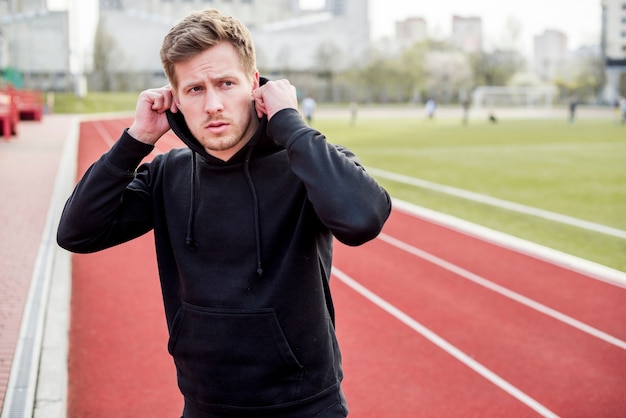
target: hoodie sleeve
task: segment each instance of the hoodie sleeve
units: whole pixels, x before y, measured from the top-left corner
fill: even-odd
[[[94,252],[129,240],[147,232],[152,228],[151,205],[147,188],[142,190],[140,181],[133,182],[132,190],[129,186],[136,178],[136,169],[144,157],[148,155],[154,147],[135,140],[125,131],[117,142],[90,167],[76,186],[72,194],[67,201],[61,216],[57,232],[57,241],[60,246],[72,252],[83,253]]]
[[[348,245],[360,245],[376,237],[380,232],[391,211],[391,201],[387,192],[367,173],[354,154],[345,148],[328,143],[325,136],[310,127],[305,123],[296,109],[285,109],[274,115],[268,125],[268,134],[277,142],[286,148],[291,162],[293,172],[301,179],[307,190],[308,196],[320,219],[331,231],[338,240]]]

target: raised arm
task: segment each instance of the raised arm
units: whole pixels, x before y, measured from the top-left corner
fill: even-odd
[[[144,233],[152,228],[151,202],[147,183],[150,177],[147,170],[137,177],[136,170],[143,158],[149,154],[155,144],[169,129],[165,110],[177,111],[169,85],[161,88],[147,90],[141,93],[138,99],[134,121],[129,129],[125,131],[113,147],[91,166],[79,182],[67,202],[61,217],[57,233],[57,241],[60,246],[74,252],[94,252],[127,241]]]
[[[308,126],[298,112],[295,89],[286,79],[274,82],[270,81],[256,91],[255,96],[257,111],[261,114],[267,114],[269,119],[268,130],[271,137],[287,149],[294,173],[301,179],[307,188],[308,196],[321,220],[333,233],[337,239],[349,245],[359,245],[378,235],[391,210],[391,201],[386,191],[367,173],[354,154],[347,149],[328,143],[324,135]]]

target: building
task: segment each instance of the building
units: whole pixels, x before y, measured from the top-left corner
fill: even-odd
[[[537,75],[544,81],[552,81],[564,77],[567,67],[568,55],[567,36],[560,31],[547,29],[541,34],[534,37],[533,48],[533,68]]]
[[[305,14],[298,14],[291,19],[279,21],[268,25],[254,28],[252,32],[259,54],[259,67],[271,72],[295,72],[312,71],[319,72],[343,70],[351,66],[365,55],[370,43],[369,37],[368,0],[327,0],[325,8]]]
[[[48,0],[0,0],[0,70],[5,74],[17,74],[21,77],[16,86],[43,90],[62,91],[71,91],[84,83],[82,75],[89,64],[97,18],[97,8],[91,7],[95,13],[84,13],[98,0],[70,0],[60,9],[52,9],[47,6]],[[16,80],[12,78],[10,82],[16,85]]]
[[[626,96],[626,91],[620,91],[620,86],[626,84],[623,80],[626,70],[626,1],[622,0],[602,0],[602,32],[601,47],[606,67],[606,76],[607,80],[603,95],[603,100],[613,104],[619,95]]]
[[[401,21],[395,21],[395,28],[396,40],[402,47],[406,47],[418,42],[424,41],[428,39],[427,24],[425,19],[421,17],[411,17]]]
[[[48,10],[46,0],[0,0],[0,66],[10,66],[29,76],[33,88],[83,91],[84,77],[88,75],[91,88],[138,90],[166,83],[160,60],[159,51],[163,37],[175,22],[193,10],[214,7],[243,21],[250,29],[257,49],[259,69],[265,74],[276,76],[305,72],[321,74],[330,80],[333,73],[350,67],[364,55],[369,47],[368,0],[326,0],[323,9],[311,11],[301,9],[297,0],[69,0],[66,10],[54,11]],[[88,21],[84,22],[85,10],[93,4],[98,4]]]
[[[454,15],[452,19],[452,26],[451,43],[456,46],[462,51],[468,53],[478,53],[483,50],[482,19],[479,17],[463,17]]]
[[[192,11],[210,7],[216,8],[224,13],[234,15],[252,30],[277,21],[289,19],[298,14],[298,0],[220,0],[100,0],[99,42],[104,43],[109,50],[109,57],[99,57],[96,67],[89,77],[89,83],[92,89],[101,90],[138,90],[167,83],[160,60],[160,48],[163,37],[174,24]]]
[[[31,12],[36,11],[46,10],[47,0],[8,0],[2,1],[0,0],[0,16],[7,16],[13,14],[19,14]]]
[[[72,88],[72,79],[70,69],[70,42],[69,17],[67,12],[58,12],[36,7],[32,11],[25,7],[15,7],[11,9],[5,8],[0,15],[0,68],[5,76],[1,78],[19,88],[25,87],[46,90],[66,90]],[[19,74],[19,79],[7,79],[6,73]],[[9,6],[15,6],[20,2],[14,3],[8,2]]]
[[[219,9],[223,13],[234,15],[250,28],[259,27],[272,22],[289,19],[300,12],[298,0],[175,0],[100,0],[100,10],[105,13],[116,11],[126,12],[135,16],[159,16],[161,20],[166,19],[176,21],[193,11],[211,7]]]
[[[369,32],[367,0],[327,0],[323,9],[310,11],[301,9],[298,0],[124,0],[101,0],[101,27],[103,32],[112,39],[119,54],[119,58],[107,73],[134,74],[135,80],[130,83],[144,86],[161,84],[165,81],[159,57],[159,51],[163,36],[175,22],[193,10],[209,7],[214,7],[241,20],[251,31],[257,51],[257,60],[260,71],[265,75],[294,77],[294,74],[309,72],[331,74],[352,65],[369,47]],[[127,88],[113,79],[111,88]],[[129,83],[127,77],[120,82]]]

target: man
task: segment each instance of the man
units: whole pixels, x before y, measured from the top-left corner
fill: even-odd
[[[389,195],[367,174],[351,151],[329,144],[323,135],[307,126],[298,111],[295,89],[287,80],[265,82],[259,78],[251,35],[239,21],[210,9],[191,14],[170,30],[163,42],[160,56],[171,86],[143,91],[138,98],[135,120],[108,152],[92,165],[77,185],[62,214],[57,237],[60,246],[75,252],[93,252],[127,241],[153,229],[169,336],[168,349],[176,364],[179,386],[185,401],[183,417],[346,417],[347,409],[341,388],[341,357],[334,331],[334,312],[329,286],[333,236],[349,245],[360,245],[378,235],[391,210]],[[189,147],[170,151],[136,168],[170,127]]]
[[[430,98],[426,103],[425,107],[426,111],[427,118],[429,119],[433,119],[435,114],[436,107],[436,103],[434,99]]]
[[[304,116],[307,122],[310,124],[312,123],[313,114],[316,108],[316,103],[314,99],[310,96],[306,96],[302,101],[301,105]]]

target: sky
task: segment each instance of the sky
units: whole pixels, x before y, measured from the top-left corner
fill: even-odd
[[[369,0],[370,23],[373,39],[378,39],[384,36],[393,36],[395,29],[395,22],[410,17],[424,17],[430,36],[441,38],[450,35],[452,16],[457,15],[465,17],[474,16],[482,18],[483,38],[487,49],[496,46],[505,35],[508,20],[511,16],[521,24],[520,47],[529,53],[532,49],[533,36],[542,34],[545,29],[555,29],[564,32],[568,38],[568,49],[575,49],[582,45],[599,44],[601,21],[601,0],[525,0],[519,1],[499,0]],[[318,4],[325,0],[301,0],[301,3]]]

